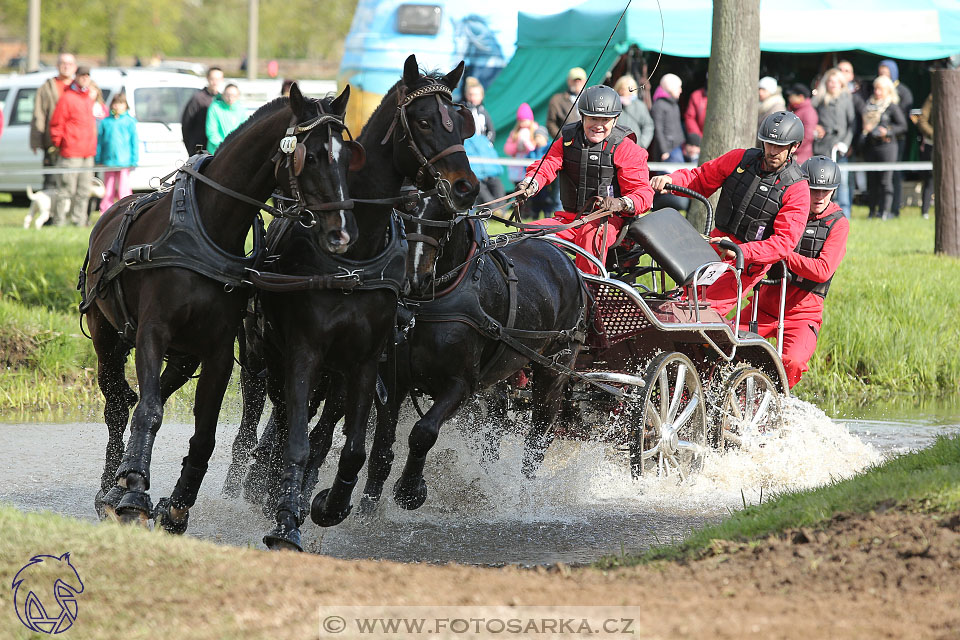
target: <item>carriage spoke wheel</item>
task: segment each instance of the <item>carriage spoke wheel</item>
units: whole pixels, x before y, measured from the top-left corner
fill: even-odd
[[[684,481],[700,469],[707,446],[707,423],[703,391],[696,368],[687,356],[677,352],[660,354],[649,363],[643,376],[644,385],[632,413],[634,417],[630,443],[631,474],[635,479],[644,474],[655,473],[661,476],[674,477],[679,481]]]
[[[770,377],[755,367],[745,366],[735,370],[726,380],[719,400],[718,415],[719,432],[721,440],[720,445],[731,447],[739,447],[743,445],[744,440],[757,436],[774,434],[782,425],[782,405],[781,396],[776,385]]]

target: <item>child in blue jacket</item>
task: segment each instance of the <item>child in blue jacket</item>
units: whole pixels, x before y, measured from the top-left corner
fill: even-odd
[[[137,121],[128,111],[128,105],[124,93],[118,93],[111,101],[109,115],[98,122],[98,130],[96,164],[119,168],[104,172],[105,195],[101,201],[101,211],[105,212],[118,200],[132,193],[130,186],[130,168],[138,165],[138,155],[139,143],[137,135]]]

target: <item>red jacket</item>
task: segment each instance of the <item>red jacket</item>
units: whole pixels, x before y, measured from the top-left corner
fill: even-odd
[[[81,91],[74,82],[63,93],[58,101],[50,123],[50,133],[53,144],[59,148],[61,156],[65,158],[80,158],[95,157],[97,148],[97,123],[93,111],[93,103],[88,92]]]
[[[802,163],[813,156],[813,146],[816,128],[819,122],[819,118],[816,110],[812,105],[809,99],[806,99],[798,105],[790,105],[789,109],[799,117],[804,127],[804,135],[803,140],[795,155],[797,162]]]
[[[789,270],[804,278],[817,282],[824,282],[834,275],[845,254],[850,222],[844,217],[840,217],[834,222],[822,250],[817,258],[804,257],[794,251],[787,256],[787,263]],[[785,303],[785,318],[787,322],[797,320],[822,322],[824,298],[791,284],[787,285]],[[760,291],[759,300],[760,310],[774,317],[779,317],[780,286],[763,286]],[[831,202],[824,211],[815,218],[822,218],[841,209],[836,203]]]
[[[612,160],[616,169],[621,195],[628,197],[633,201],[635,210],[631,215],[647,212],[652,206],[654,192],[649,183],[649,170],[647,164],[648,153],[630,138],[625,138],[617,147]],[[526,169],[526,177],[532,177],[536,171],[536,181],[541,188],[552,182],[557,176],[563,164],[563,137],[553,142],[540,167],[540,160],[535,161]]]
[[[700,88],[691,93],[684,115],[684,124],[686,129],[686,133],[694,133],[702,137],[706,114],[708,97],[704,88]]]
[[[741,245],[744,258],[746,264],[754,263],[768,265],[784,259],[794,251],[803,233],[810,208],[809,184],[804,180],[787,187],[783,195],[782,206],[774,221],[774,232],[768,239],[742,243],[730,234],[714,229],[710,232],[712,237],[726,237]],[[746,150],[735,149],[694,169],[681,169],[671,174],[672,183],[690,188],[708,197],[723,185],[724,180],[736,170]]]

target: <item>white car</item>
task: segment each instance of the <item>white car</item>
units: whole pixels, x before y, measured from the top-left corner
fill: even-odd
[[[135,190],[148,190],[157,186],[155,178],[165,176],[176,168],[179,162],[188,158],[182,139],[180,119],[183,109],[195,91],[207,85],[205,79],[189,74],[148,70],[139,68],[94,68],[91,73],[93,80],[101,88],[107,106],[113,95],[121,91],[125,92],[130,111],[138,120],[139,154],[139,167],[131,172],[131,187]],[[56,72],[48,70],[0,78],[0,105],[3,113],[4,125],[0,140],[0,192],[9,192],[19,199],[28,185],[35,190],[42,186],[42,154],[29,149],[29,134],[35,96],[38,88]]]

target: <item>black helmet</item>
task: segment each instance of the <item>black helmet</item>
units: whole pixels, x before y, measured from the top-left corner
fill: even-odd
[[[760,126],[757,137],[762,142],[766,142],[778,145],[788,145],[803,142],[804,130],[802,121],[793,113],[785,111],[777,111],[765,117]]]
[[[811,189],[828,190],[839,188],[841,181],[841,172],[836,162],[825,156],[821,155],[817,155],[810,158],[801,165],[801,170],[804,176],[808,181]]]
[[[617,117],[622,113],[622,106],[620,97],[616,91],[607,85],[595,85],[585,89],[578,100],[578,109],[582,116],[609,117]]]

